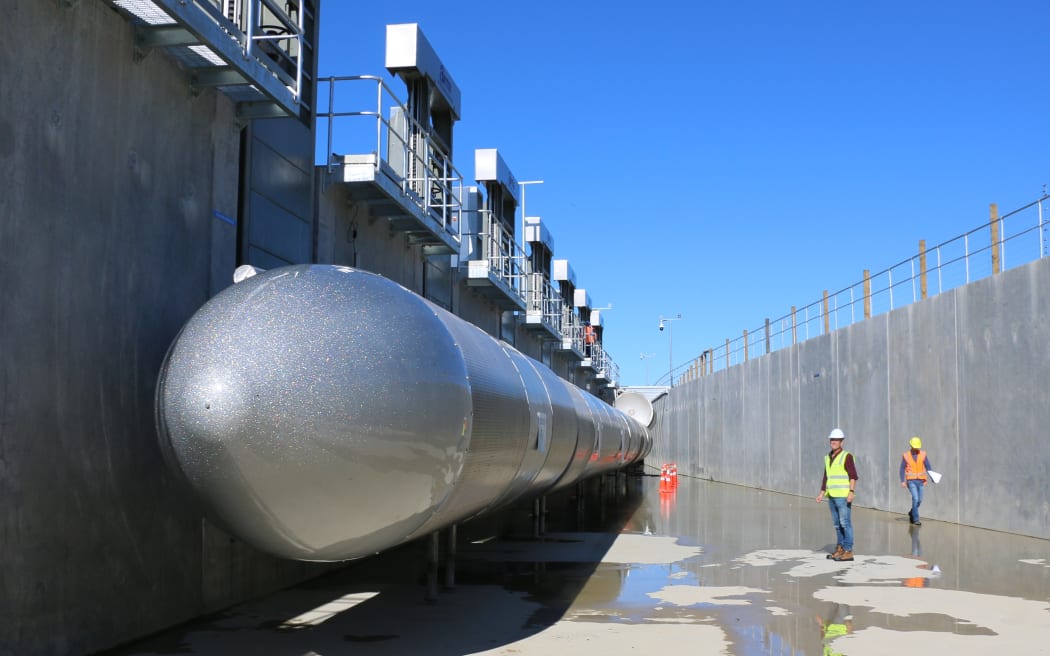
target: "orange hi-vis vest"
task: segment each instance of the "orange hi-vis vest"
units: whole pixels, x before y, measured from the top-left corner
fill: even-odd
[[[594,327],[590,325],[586,325],[584,328],[584,336],[586,344],[594,344],[596,341],[596,332]]]
[[[925,463],[926,453],[923,449],[919,451],[917,458],[913,458],[911,449],[903,454],[906,465],[905,475],[907,480],[921,480],[925,481],[927,478]]]

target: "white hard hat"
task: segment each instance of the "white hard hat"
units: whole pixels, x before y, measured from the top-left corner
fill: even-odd
[[[844,440],[844,434],[841,429],[835,428],[830,433],[828,439],[831,440]]]

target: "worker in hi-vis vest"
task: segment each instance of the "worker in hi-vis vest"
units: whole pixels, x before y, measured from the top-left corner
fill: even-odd
[[[836,427],[829,435],[831,451],[824,457],[824,475],[820,492],[815,499],[819,504],[827,495],[833,523],[836,531],[837,541],[836,550],[826,557],[838,561],[853,561],[854,538],[851,517],[851,506],[854,499],[855,489],[858,477],[853,456],[842,448],[845,433]]]
[[[919,514],[919,508],[923,499],[923,493],[928,477],[928,473],[932,468],[927,452],[922,449],[922,440],[917,436],[913,436],[909,442],[910,449],[903,454],[900,466],[900,476],[901,486],[908,488],[912,498],[912,506],[908,514],[912,525],[920,526],[921,522]]]

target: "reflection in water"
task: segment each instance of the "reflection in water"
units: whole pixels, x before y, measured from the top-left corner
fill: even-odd
[[[832,604],[830,615],[825,618],[817,614],[817,621],[821,630],[821,638],[823,646],[823,655],[828,656],[841,656],[843,652],[837,650],[833,644],[836,639],[853,632],[853,617],[847,604]]]
[[[227,614],[211,625],[183,629],[157,651],[130,650],[120,653],[250,653],[267,656],[295,653],[344,653],[349,640],[358,656],[418,653],[445,656],[464,654],[639,653],[687,652],[693,656],[795,656],[936,653],[966,656],[1001,652],[1046,653],[1050,640],[1050,568],[1045,541],[931,521],[909,530],[898,515],[855,508],[852,519],[865,549],[852,564],[827,560],[827,512],[810,499],[685,478],[673,493],[660,494],[656,477],[610,479],[550,499],[550,534],[534,539],[529,509],[499,515],[509,525],[463,525],[456,588],[433,605],[420,604],[420,552],[410,546],[288,592],[273,612],[262,609]],[[380,594],[303,631],[282,631],[279,641],[262,617],[282,620],[319,603],[362,591],[381,590]]]
[[[913,524],[909,524],[909,532],[911,539],[911,555],[918,557],[922,555],[920,539],[920,528]]]
[[[716,621],[733,643],[732,654],[769,654],[772,643],[791,654],[822,654],[829,643],[835,652],[850,653],[844,644],[834,645],[837,631],[864,633],[866,639],[926,631],[935,637],[946,633],[969,638],[990,636],[988,628],[971,617],[953,616],[921,604],[922,611],[898,614],[840,600],[829,590],[849,590],[849,586],[877,585],[880,592],[889,585],[913,595],[939,588],[950,594],[955,590],[1046,601],[1050,568],[1019,568],[1042,575],[1029,579],[1019,572],[1016,562],[1039,551],[1045,554],[1045,541],[957,526],[941,522],[928,522],[922,527],[900,524],[898,515],[857,507],[853,515],[855,530],[864,536],[865,550],[855,563],[836,563],[823,557],[832,545],[826,544],[826,513],[805,498],[685,478],[673,496],[659,493],[655,484],[648,487],[638,512],[658,515],[653,533],[676,536],[678,543],[701,546],[702,555],[672,565],[664,585],[649,590],[650,596],[673,585],[693,585],[707,589],[706,597],[697,593],[694,604],[672,607],[666,603],[649,612],[650,619],[672,613],[677,620]],[[718,591],[743,587],[764,593],[748,596],[746,607],[718,598]],[[812,619],[801,625],[798,617],[819,617],[820,631],[814,631]],[[672,579],[671,570],[683,573],[686,579]],[[674,590],[679,599],[690,599],[684,590]],[[656,586],[658,576],[645,576],[646,582]],[[942,576],[942,567],[952,575]]]

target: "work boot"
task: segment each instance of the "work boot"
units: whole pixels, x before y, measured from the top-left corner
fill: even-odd
[[[839,556],[840,556],[844,553],[844,549],[841,545],[837,545],[836,550],[832,553],[827,555],[826,558],[829,559],[837,560]]]
[[[840,562],[849,561],[854,561],[853,551],[844,551],[839,555],[833,559]]]

